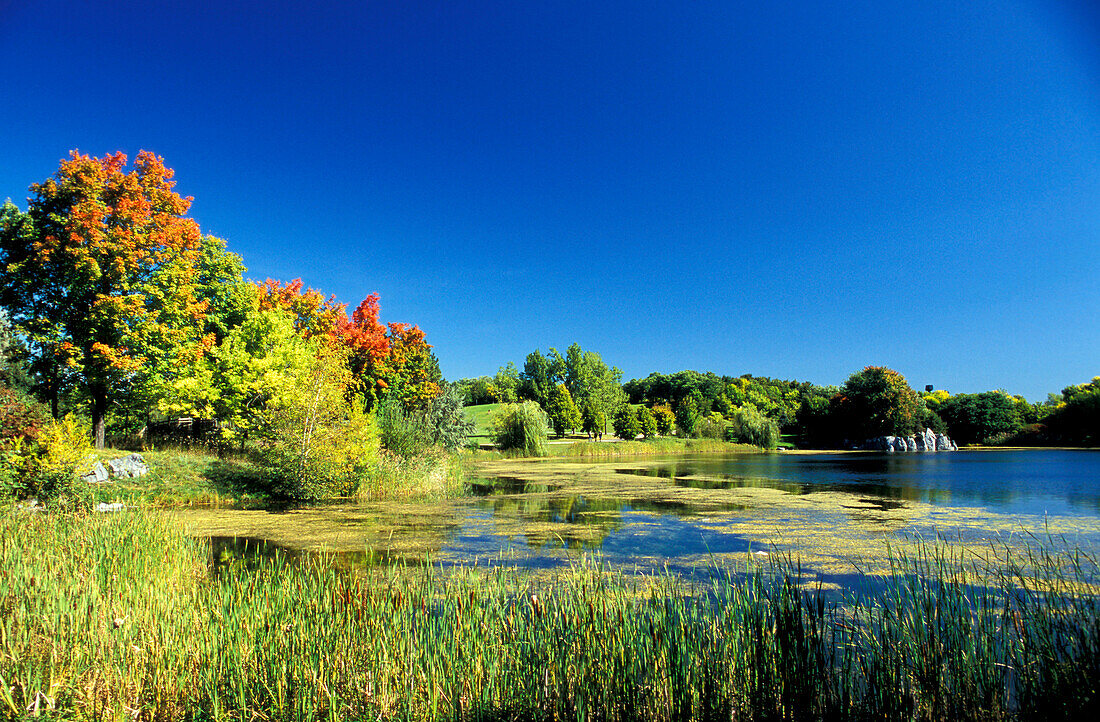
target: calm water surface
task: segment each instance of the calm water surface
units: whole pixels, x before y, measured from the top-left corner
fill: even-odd
[[[1064,450],[1008,450],[915,454],[766,454],[669,460],[644,469],[624,471],[672,478],[676,484],[723,487],[764,484],[794,494],[837,491],[888,500],[901,499],[955,507],[977,507],[1004,514],[1043,514],[1088,517],[1100,516],[1100,451]]]
[[[275,545],[293,551],[328,550],[343,555],[349,563],[422,563],[426,555],[440,561],[471,563],[475,559],[535,568],[555,568],[575,561],[580,552],[597,552],[612,565],[683,571],[724,560],[790,551],[823,573],[838,575],[855,560],[879,555],[887,540],[949,538],[969,544],[988,545],[1057,537],[1067,544],[1095,548],[1100,544],[1100,451],[1028,450],[901,454],[805,454],[783,453],[600,461],[530,460],[490,462],[470,473],[475,497],[423,504],[346,504],[277,512],[212,510],[182,513],[197,533],[214,538],[216,553]]]

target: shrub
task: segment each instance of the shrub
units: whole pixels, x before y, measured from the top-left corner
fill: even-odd
[[[767,449],[775,449],[780,438],[780,431],[776,421],[763,415],[753,405],[746,405],[733,410],[731,417],[731,422],[726,432],[726,440],[755,445]]]
[[[313,500],[352,495],[372,473],[378,457],[378,431],[372,418],[363,412],[360,406],[347,401],[347,390],[351,377],[340,352],[326,351],[318,355],[308,369],[280,396],[270,400],[262,415],[262,425],[257,462],[270,480],[272,495],[299,500]]]
[[[646,438],[654,437],[657,433],[657,420],[652,410],[644,406],[637,408],[637,417],[640,433]]]
[[[548,421],[547,416],[540,406],[531,400],[520,403],[503,405],[492,415],[492,426],[495,443],[503,450],[518,450],[529,456],[543,456],[547,454]]]
[[[623,405],[616,413],[613,419],[613,427],[617,436],[621,439],[629,441],[634,439],[642,432],[637,413],[634,408],[628,405]]]
[[[675,425],[675,415],[670,407],[667,404],[654,406],[652,410],[656,421],[658,434],[667,436],[671,434]]]
[[[48,414],[42,406],[23,396],[14,390],[0,384],[0,445],[19,439],[33,439],[37,437],[41,428],[48,423]]]
[[[443,391],[432,400],[426,412],[426,420],[431,431],[432,440],[434,444],[448,450],[459,449],[474,430],[474,423],[464,414],[462,395],[458,387],[451,383],[444,387]]]
[[[720,413],[715,412],[701,418],[697,423],[695,429],[695,436],[699,438],[716,439],[720,440],[726,438],[726,429],[727,425],[725,420]]]
[[[403,457],[408,458],[423,452],[432,445],[432,431],[424,413],[416,410],[408,410],[400,400],[388,395],[378,405],[375,411],[381,443],[384,448]]]
[[[52,421],[40,430],[38,439],[25,445],[15,453],[18,459],[9,459],[23,476],[22,489],[14,489],[20,495],[33,496],[43,503],[69,508],[84,508],[89,504],[91,497],[89,486],[77,477],[90,470],[94,456],[89,429],[70,414],[57,421]]]

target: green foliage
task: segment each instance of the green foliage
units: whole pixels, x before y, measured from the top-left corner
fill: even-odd
[[[342,354],[334,350],[327,349],[313,358],[311,363],[291,376],[289,384],[267,402],[260,416],[258,463],[269,478],[273,495],[296,500],[314,500],[353,495],[370,476],[378,456],[378,431],[373,421],[359,406],[348,401],[351,376]]]
[[[520,403],[503,405],[493,415],[492,422],[494,441],[501,450],[516,450],[528,456],[545,456],[547,452],[548,422],[546,414],[538,404],[532,401],[525,401]]]
[[[920,398],[900,373],[886,367],[867,367],[849,377],[839,393],[832,401],[831,415],[837,431],[853,441],[889,435],[906,436],[915,433],[924,417],[925,406]]]
[[[726,432],[727,440],[750,444],[766,449],[772,449],[776,448],[780,438],[780,430],[777,422],[763,415],[753,405],[745,405],[734,410],[731,415],[730,424]]]
[[[722,414],[717,412],[712,412],[701,417],[695,427],[695,431],[694,435],[699,438],[721,440],[727,437],[727,428],[728,424]]]
[[[634,408],[629,405],[623,405],[615,414],[612,421],[613,426],[616,436],[623,440],[628,441],[634,440],[642,432],[637,413]]]
[[[950,436],[958,444],[973,444],[1006,439],[1021,430],[1024,425],[1015,399],[1000,391],[990,391],[977,394],[958,394],[947,399],[939,404],[937,413],[946,425]]]
[[[501,367],[491,381],[495,391],[495,397],[494,401],[504,403],[515,403],[520,399],[518,394],[521,381],[520,373],[513,362],[508,362],[505,366]]]
[[[1100,377],[1094,377],[1091,382],[1067,387],[1063,389],[1061,403],[1056,406],[1047,420],[1054,436],[1063,443],[1090,446],[1100,445]]]
[[[464,415],[461,391],[454,384],[444,384],[442,392],[431,401],[426,411],[426,418],[432,433],[433,444],[447,450],[455,450],[464,445],[468,436],[474,431],[474,424]]]
[[[657,435],[658,431],[658,427],[657,420],[652,410],[644,406],[637,407],[637,417],[639,432],[647,439]]]
[[[671,408],[666,404],[660,404],[653,407],[652,411],[655,418],[657,429],[657,434],[664,436],[672,434],[675,426],[675,415]]]
[[[37,438],[42,427],[47,423],[48,411],[32,399],[9,388],[0,383],[0,448],[16,440]]]
[[[13,468],[18,469],[18,476],[8,491],[18,496],[34,497],[50,506],[65,508],[87,508],[91,497],[88,485],[77,477],[89,471],[95,459],[89,429],[70,414],[59,420],[51,421],[40,430],[37,439],[10,448],[7,461]]]
[[[557,384],[564,381],[554,359],[543,355],[537,348],[526,357],[523,371],[520,377],[521,381],[517,391],[520,398],[536,402],[545,409]],[[555,351],[551,350],[560,360]]]
[[[405,458],[410,458],[427,450],[433,444],[433,435],[430,423],[422,411],[406,409],[404,403],[397,398],[387,396],[374,408],[382,446],[386,449]]]
[[[607,423],[606,413],[590,404],[584,407],[582,413],[582,430],[594,437],[602,436]]]
[[[558,437],[563,436],[567,430],[573,430],[582,426],[581,415],[567,387],[563,384],[559,384],[554,390],[546,408],[551,423]]]
[[[192,408],[196,416],[221,419],[226,423],[228,439],[240,439],[256,431],[262,424],[266,405],[285,396],[292,397],[299,393],[298,384],[301,379],[311,377],[319,347],[319,340],[306,340],[296,332],[293,317],[282,309],[250,312],[241,325],[231,330],[221,344],[211,352],[209,361],[202,376],[193,377],[171,397],[162,402],[161,410],[170,416]]]
[[[680,436],[685,437],[692,437],[696,435],[696,428],[701,417],[697,397],[693,395],[689,395],[683,398],[675,408],[676,425]]]
[[[196,265],[195,286],[197,299],[206,303],[204,332],[211,335],[215,343],[221,343],[232,330],[242,324],[250,314],[258,309],[258,287],[243,278],[245,268],[241,256],[227,251],[225,241],[209,235],[202,238],[199,258]]]
[[[447,450],[455,450],[464,444],[467,436],[474,431],[474,423],[463,413],[462,392],[456,384],[446,386],[439,395],[419,407],[409,409],[395,396],[385,396],[375,409],[383,447],[407,459],[423,453],[434,446]]]

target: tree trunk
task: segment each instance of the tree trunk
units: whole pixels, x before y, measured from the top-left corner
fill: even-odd
[[[105,444],[105,420],[107,408],[107,396],[106,389],[94,389],[92,393],[92,419],[96,449],[103,449]]]

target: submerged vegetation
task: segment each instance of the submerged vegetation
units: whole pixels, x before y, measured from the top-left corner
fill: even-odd
[[[1095,593],[1096,560],[1081,553],[1004,554],[993,567],[927,545],[911,555],[892,552],[893,573],[867,579],[864,593],[841,600],[804,578],[797,561],[747,562],[742,574],[716,569],[709,584],[690,588],[672,577],[626,578],[584,562],[552,580],[503,569],[386,568],[362,577],[338,570],[323,554],[299,559],[211,560],[210,547],[153,513],[98,516],[6,514],[0,520],[0,609],[5,653],[0,658],[0,716],[10,719],[36,714],[81,719],[279,719],[332,718],[825,719],[1085,719],[1099,705],[1100,603]]]

